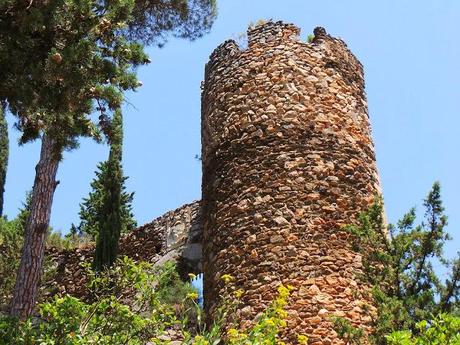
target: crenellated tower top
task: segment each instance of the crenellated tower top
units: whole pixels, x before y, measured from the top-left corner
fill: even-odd
[[[224,274],[234,275],[236,287],[244,290],[243,307],[237,312],[243,320],[249,322],[274,299],[278,284],[295,286],[288,308],[288,326],[284,335],[288,343],[295,343],[295,333],[307,333],[311,343],[342,344],[334,331],[330,319],[334,316],[346,317],[354,325],[368,329],[371,320],[367,311],[372,309],[371,302],[366,299],[365,288],[357,278],[361,270],[360,256],[354,252],[342,227],[355,221],[358,214],[369,206],[380,189],[364,90],[363,67],[343,41],[329,35],[324,28],[315,28],[312,42],[301,41],[299,27],[281,22],[268,22],[248,30],[248,48],[243,50],[232,40],[224,42],[212,53],[206,68],[202,96],[202,135],[204,251],[203,262],[205,278],[205,311],[211,317],[225,288],[220,277]]]

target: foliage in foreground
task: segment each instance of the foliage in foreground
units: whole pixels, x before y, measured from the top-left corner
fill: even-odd
[[[367,212],[360,215],[358,225],[347,227],[354,236],[354,248],[362,255],[364,272],[361,278],[372,288],[371,293],[378,311],[373,324],[375,332],[372,339],[375,344],[388,344],[391,339],[423,339],[418,337],[428,333],[445,335],[455,330],[447,326],[446,320],[454,320],[454,314],[460,310],[460,259],[448,260],[443,256],[443,248],[450,235],[446,232],[447,220],[441,200],[439,183],[435,183],[424,201],[425,214],[422,223],[416,226],[416,213],[414,207],[395,225],[385,225],[382,202],[378,201]],[[450,272],[444,283],[436,274],[434,268],[435,263]],[[414,340],[413,344],[429,344],[426,342],[418,342]],[[433,325],[429,328],[424,332],[425,325]],[[445,313],[452,314],[447,316],[437,316]],[[441,324],[447,327],[444,333]]]
[[[165,302],[167,292],[166,288],[171,284],[176,284],[178,278],[173,266],[167,265],[160,269],[155,269],[150,265],[145,263],[135,264],[132,260],[124,259],[113,270],[107,271],[103,274],[95,274],[87,267],[90,275],[90,286],[94,302],[88,303],[68,295],[55,298],[38,306],[38,317],[20,321],[6,317],[2,319],[0,329],[0,342],[8,344],[60,344],[64,345],[79,344],[144,344],[145,339],[158,343],[157,339],[163,332],[166,327],[174,326],[177,322],[173,305]],[[186,301],[179,301],[191,290],[185,286],[183,291],[177,294],[175,302],[186,303]]]
[[[408,330],[395,332],[385,337],[389,345],[460,345],[460,317],[448,314],[441,314],[429,322],[425,321],[422,321],[416,324],[417,335]]]
[[[137,264],[125,258],[114,267],[100,274],[90,271],[91,302],[85,302],[70,296],[57,297],[38,306],[39,316],[21,322],[5,317],[0,317],[0,343],[13,344],[62,344],[66,345],[109,344],[165,344],[171,332],[184,344],[195,345],[216,345],[224,342],[233,345],[283,344],[278,335],[285,325],[286,313],[284,309],[289,295],[289,287],[279,286],[278,296],[261,316],[256,319],[248,329],[242,330],[234,316],[243,291],[235,289],[230,283],[231,277],[227,275],[222,276],[230,299],[224,300],[219,309],[214,324],[205,326],[201,310],[196,301],[198,296],[188,283],[182,283],[173,265],[169,263],[161,268],[155,268],[146,262]],[[355,236],[355,246],[363,255],[364,273],[362,278],[373,286],[372,293],[378,312],[374,321],[375,334],[371,340],[376,344],[397,345],[460,345],[459,288],[459,260],[449,261],[442,256],[443,246],[448,237],[445,231],[447,222],[441,202],[439,185],[435,184],[425,200],[425,221],[415,227],[415,211],[411,210],[395,227],[391,225],[387,228],[383,221],[381,203],[377,203],[366,213],[361,215],[358,225],[348,228]],[[23,217],[9,222],[4,219],[0,223],[0,246],[14,240],[22,230]],[[354,328],[344,319],[335,319],[340,334],[350,344],[363,344],[363,332]],[[450,268],[450,277],[443,283],[436,276],[433,266],[433,258]],[[306,344],[308,340],[304,335],[298,335],[298,344]],[[226,329],[221,326],[230,319],[233,325]]]
[[[88,268],[93,301],[89,303],[68,295],[55,298],[38,306],[38,316],[21,321],[4,316],[0,318],[0,344],[78,345],[95,344],[116,345],[120,344],[139,345],[148,342],[155,344],[165,344],[169,341],[167,335],[173,333],[175,339],[190,345],[207,345],[222,344],[224,338],[229,344],[236,345],[282,344],[278,338],[279,331],[285,326],[286,313],[284,309],[290,292],[289,288],[282,286],[278,287],[278,296],[269,307],[254,323],[249,329],[241,330],[237,326],[224,331],[221,323],[232,315],[243,292],[232,287],[227,279],[227,286],[233,297],[222,304],[215,324],[208,327],[203,324],[202,310],[196,302],[198,295],[189,283],[182,283],[173,263],[157,268],[147,263],[136,263],[125,257],[117,262],[116,266],[100,274],[95,273]],[[306,344],[307,338],[302,335],[298,335],[298,344]],[[229,276],[223,276],[224,281]]]

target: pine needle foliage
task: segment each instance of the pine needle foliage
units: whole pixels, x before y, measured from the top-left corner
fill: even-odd
[[[210,29],[217,15],[217,7],[216,0],[135,0],[135,4],[133,14],[133,19],[129,24],[128,32],[130,37],[147,44],[154,44],[161,47],[165,44],[169,36],[194,40],[206,34]]]
[[[358,225],[349,226],[348,230],[354,235],[354,248],[362,254],[364,270],[361,278],[372,287],[372,297],[377,307],[377,315],[374,321],[374,344],[386,344],[386,335],[396,331],[407,330],[416,335],[419,331],[417,324],[425,320],[432,320],[442,313],[454,313],[460,311],[460,257],[453,260],[446,259],[443,253],[444,245],[450,238],[446,230],[447,220],[441,198],[440,185],[436,181],[423,203],[425,209],[424,220],[417,226],[415,208],[413,208],[400,219],[396,225],[386,225],[383,215],[383,206],[381,201],[376,202],[367,212],[360,215]],[[448,277],[443,283],[434,270],[435,264],[439,270],[442,265],[449,271]]]
[[[93,0],[56,0],[44,1],[34,0],[27,2],[7,0],[0,3],[1,18],[0,23],[0,65],[9,67],[0,71],[0,97],[7,102],[9,111],[18,118],[16,126],[23,133],[19,142],[24,143],[37,139],[43,131],[55,139],[57,149],[67,149],[76,147],[79,136],[86,136],[101,140],[101,134],[106,134],[111,113],[122,105],[124,91],[136,89],[140,85],[135,74],[135,68],[149,61],[141,44],[130,40],[123,32],[132,18],[134,0],[99,1]],[[98,120],[94,121],[90,114],[94,111],[98,111],[100,115]]]

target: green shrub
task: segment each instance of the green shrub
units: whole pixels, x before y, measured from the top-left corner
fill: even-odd
[[[460,345],[460,317],[448,314],[441,314],[429,322],[423,321],[417,323],[416,327],[418,334],[414,335],[411,331],[407,330],[394,332],[386,337],[389,345]]]
[[[193,345],[214,345],[226,343],[233,345],[283,344],[279,339],[279,333],[286,324],[287,313],[284,309],[289,297],[290,287],[279,286],[278,296],[261,316],[256,319],[251,327],[243,330],[238,327],[240,321],[234,317],[236,309],[240,302],[243,291],[235,290],[228,275],[222,277],[226,284],[227,298],[222,301],[214,323],[208,326],[204,324],[203,311],[197,303],[198,294],[189,283],[181,281],[173,263],[167,263],[161,267],[155,267],[148,263],[137,263],[124,257],[111,269],[98,274],[90,270],[90,287],[93,295],[92,302],[85,302],[77,298],[67,295],[61,297],[57,296],[50,300],[39,304],[36,317],[21,321],[0,315],[0,344],[51,345],[87,345],[91,344],[114,345],[139,345],[149,342],[153,344],[168,344],[167,331],[174,330],[177,338],[184,344]],[[307,344],[307,338],[303,335],[298,335],[298,344]]]
[[[100,274],[93,273],[90,277],[90,284],[93,294],[92,302],[88,303],[68,295],[61,297],[56,296],[51,300],[38,305],[38,317],[24,321],[19,321],[5,317],[0,318],[0,344],[32,344],[49,345],[60,344],[64,345],[97,344],[107,345],[124,344],[131,345],[144,344],[148,341],[158,344],[164,343],[159,338],[167,328],[175,327],[179,329],[183,327],[177,317],[178,311],[175,304],[186,306],[190,298],[188,296],[193,290],[190,284],[180,282],[173,265],[169,263],[163,267],[155,268],[147,263],[136,263],[126,257],[118,261],[117,265],[112,269]],[[173,283],[181,286],[174,289],[174,298],[167,292]]]
[[[0,217],[0,310],[5,309],[8,303],[15,284],[16,276],[20,261],[23,244],[23,238],[24,226],[27,216],[27,211],[20,211],[19,215],[15,219],[10,221],[3,217]],[[46,247],[54,247],[60,250],[74,248],[84,241],[77,238],[70,238],[64,237],[58,232],[52,232],[50,227],[46,242]],[[46,256],[45,258],[42,281],[47,281],[54,278],[54,269],[53,264]]]
[[[12,221],[9,221],[2,217],[0,217],[0,307],[5,308],[8,302],[15,283],[16,272],[18,268],[19,264],[23,240],[23,229],[21,223],[16,219]]]

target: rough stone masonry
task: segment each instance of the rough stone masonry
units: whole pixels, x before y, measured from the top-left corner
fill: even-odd
[[[122,235],[119,242],[119,256],[126,256],[136,261],[145,261],[160,265],[168,261],[176,261],[179,272],[183,277],[188,279],[188,273],[202,273],[202,243],[202,227],[200,202],[196,201],[166,213],[149,223],[144,225],[129,233]],[[80,264],[84,263],[91,264],[94,256],[94,243],[85,247],[61,251],[54,248],[48,248],[46,254],[48,259],[55,274],[42,284],[43,297],[48,297],[57,294],[68,294],[80,298],[87,299],[89,291],[87,287],[87,278],[86,271]]]
[[[309,335],[309,344],[343,344],[332,327],[331,316],[341,316],[366,329],[370,323],[366,299],[360,294],[365,288],[356,277],[361,268],[361,257],[352,251],[348,234],[340,228],[355,220],[358,213],[368,207],[380,190],[364,90],[363,67],[341,39],[330,37],[323,28],[315,28],[312,43],[301,42],[297,26],[280,22],[269,22],[248,30],[248,48],[242,51],[233,40],[224,42],[212,54],[206,67],[202,98],[202,134],[204,254],[205,310],[212,316],[222,292],[222,274],[235,276],[235,284],[244,290],[243,305],[239,311],[244,320],[251,320],[275,298],[278,284],[290,284],[296,288],[288,306],[288,325],[283,337],[290,343],[295,343],[296,333]]]

